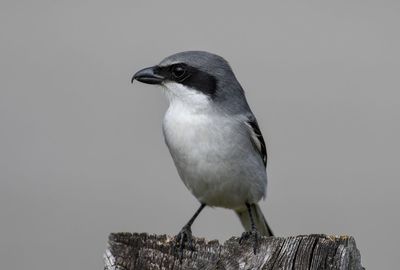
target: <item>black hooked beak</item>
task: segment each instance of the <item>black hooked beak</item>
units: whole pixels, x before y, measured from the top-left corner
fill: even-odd
[[[132,84],[134,80],[136,80],[143,83],[150,84],[159,84],[165,79],[162,75],[158,74],[156,68],[158,66],[155,66],[151,67],[145,68],[135,73],[131,80],[131,82]]]

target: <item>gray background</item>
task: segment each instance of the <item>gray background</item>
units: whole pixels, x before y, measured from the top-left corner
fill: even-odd
[[[277,236],[318,233],[354,235],[361,251],[363,264],[370,269],[396,269],[398,264],[399,191],[400,113],[399,88],[400,6],[398,1],[292,1],[279,1],[258,3],[223,1],[153,1],[2,1],[0,5],[0,126],[0,260],[2,269],[102,269],[102,256],[109,232],[128,231],[176,234],[199,205],[179,179],[162,137],[161,122],[167,105],[161,89],[137,83],[130,85],[131,75],[140,68],[155,64],[164,57],[175,52],[191,49],[208,50],[222,55],[229,60],[245,90],[266,139],[269,152],[269,178],[268,199],[260,204]],[[233,212],[222,209],[207,209],[193,226],[194,235],[224,240],[243,231]]]

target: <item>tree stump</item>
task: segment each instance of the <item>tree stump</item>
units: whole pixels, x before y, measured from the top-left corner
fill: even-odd
[[[360,255],[353,237],[345,236],[303,235],[292,237],[264,237],[260,240],[258,253],[254,254],[252,242],[246,241],[240,245],[238,237],[232,237],[222,245],[216,240],[210,241],[200,238],[194,238],[195,251],[184,250],[181,260],[175,256],[174,249],[175,245],[174,238],[164,235],[149,235],[145,233],[112,233],[109,237],[108,247],[104,255],[105,265],[105,270],[132,270],[163,269],[167,270],[190,269],[306,269],[324,269],[357,270],[362,269]]]

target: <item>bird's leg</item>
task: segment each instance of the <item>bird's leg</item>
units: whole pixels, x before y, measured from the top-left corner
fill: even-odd
[[[179,250],[179,254],[181,259],[183,256],[183,251],[185,247],[186,247],[191,250],[195,250],[194,249],[192,241],[192,236],[191,227],[193,223],[197,217],[206,205],[202,204],[192,217],[187,223],[181,230],[175,238],[175,239],[177,243],[177,247]]]
[[[255,255],[258,249],[259,239],[261,236],[256,227],[251,209],[251,205],[248,203],[246,203],[246,205],[249,215],[251,223],[251,230],[243,233],[239,241],[240,244],[242,244],[244,240],[248,239],[251,237],[254,242],[253,243],[253,250]]]

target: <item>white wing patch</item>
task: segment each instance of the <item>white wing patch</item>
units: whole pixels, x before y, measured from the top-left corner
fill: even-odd
[[[257,135],[251,125],[247,122],[246,123],[247,127],[248,126],[251,138],[251,139],[253,143],[256,147],[259,152],[261,152],[261,142],[259,140]]]
[[[245,123],[249,130],[251,140],[253,144],[257,150],[259,152],[265,166],[266,166],[267,162],[267,155],[265,142],[262,135],[257,122],[255,119],[248,119]]]

